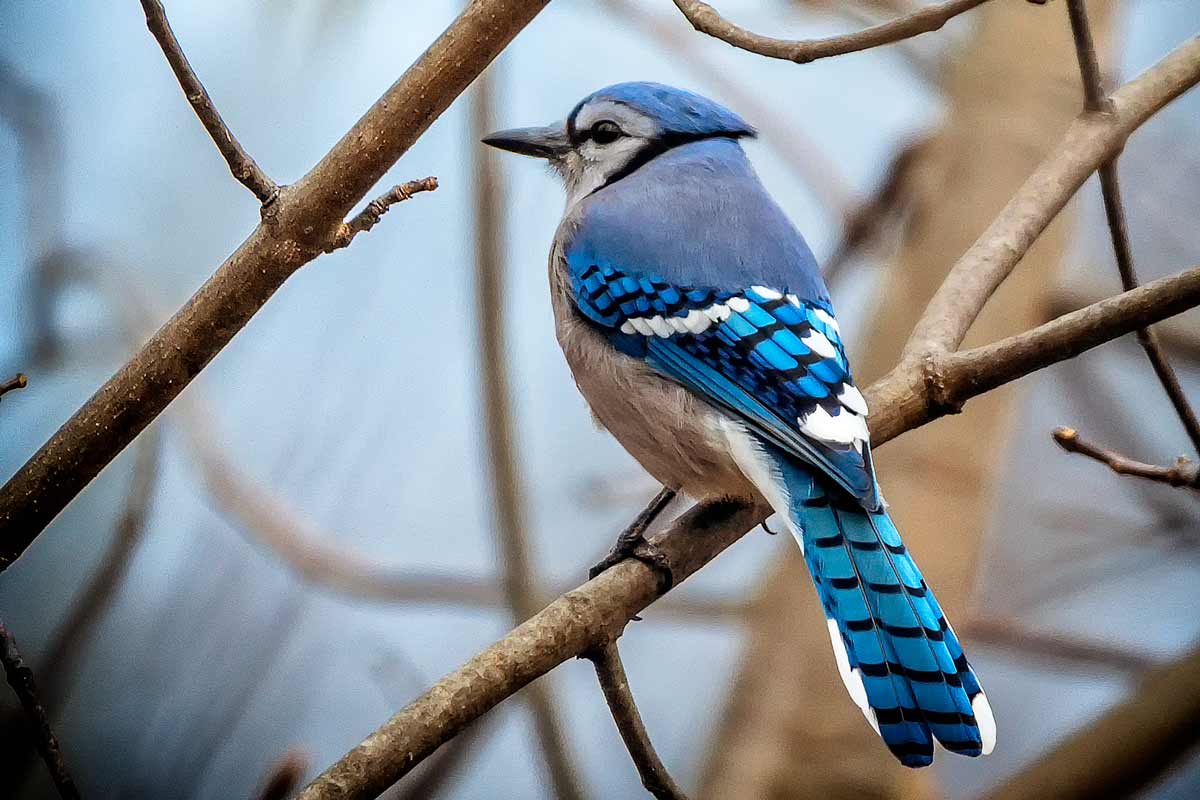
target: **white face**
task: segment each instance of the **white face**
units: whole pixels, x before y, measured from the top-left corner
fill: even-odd
[[[564,156],[551,162],[566,184],[568,208],[604,184],[628,165],[642,150],[651,145],[660,132],[658,125],[650,118],[624,105],[610,101],[600,101],[581,108],[575,119],[576,136],[583,139]]]

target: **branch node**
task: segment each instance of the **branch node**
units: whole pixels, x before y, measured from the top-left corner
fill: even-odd
[[[946,371],[943,367],[942,360],[939,354],[934,352],[928,352],[921,357],[921,374],[925,392],[926,405],[931,419],[961,413],[965,401],[957,397],[950,389]]]

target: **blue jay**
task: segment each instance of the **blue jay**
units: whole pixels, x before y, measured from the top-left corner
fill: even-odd
[[[739,142],[756,131],[733,112],[702,96],[657,83],[616,84],[584,98],[560,124],[496,132],[483,140],[487,145],[547,160],[567,185],[566,210],[551,247],[549,274],[557,337],[577,384],[597,419],[663,485],[701,499],[765,500],[776,511],[801,548],[823,607],[838,669],[850,695],[894,755],[910,768],[932,763],[934,738],[950,751],[974,757],[991,751],[995,736],[994,715],[958,640],[889,517],[872,468],[865,399],[855,386],[827,288],[807,243],[762,186]]]

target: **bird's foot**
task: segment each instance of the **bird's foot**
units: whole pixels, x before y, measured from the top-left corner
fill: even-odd
[[[659,578],[659,593],[664,593],[674,586],[674,575],[669,556],[639,534],[635,537],[621,537],[608,554],[589,571],[589,580],[596,577],[611,567],[628,558],[640,561],[655,571]]]

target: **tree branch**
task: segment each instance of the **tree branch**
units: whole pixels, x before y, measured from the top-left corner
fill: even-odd
[[[1094,170],[1120,150],[1129,136],[1153,114],[1200,81],[1200,36],[1186,41],[1143,74],[1121,87],[1112,96],[1114,107],[1112,114],[1083,113],[1070,127],[1054,151],[1026,181],[989,227],[957,262],[927,308],[905,347],[903,361],[919,361],[929,353],[957,348],[988,299],[1011,272],[1034,241]]]
[[[278,196],[279,188],[263,171],[245,150],[223,120],[207,91],[191,67],[166,17],[165,9],[159,0],[141,0],[148,28],[160,46],[186,97],[200,121],[227,163],[233,176],[256,196],[265,207]]]
[[[1119,185],[1116,153],[1098,169],[1106,217],[1115,257],[1123,287],[1127,291],[1139,285]],[[1084,88],[1086,110],[1105,115],[1111,112],[1112,103],[1104,93],[1091,30],[1083,0],[1066,0]],[[1200,454],[1200,420],[1188,401],[1177,376],[1155,334],[1150,328],[1137,330],[1137,338],[1175,410],[1196,452]]]
[[[1067,452],[1080,454],[1106,465],[1114,472],[1120,475],[1133,476],[1178,487],[1185,487],[1200,492],[1200,466],[1181,455],[1172,467],[1166,467],[1148,464],[1135,460],[1081,438],[1075,429],[1067,427],[1058,427],[1051,433],[1055,442]]]
[[[634,700],[619,653],[616,639],[584,654],[593,664],[607,704],[611,711],[615,724],[636,767],[644,787],[658,800],[687,800],[686,796],[674,781],[655,749]]]
[[[1200,740],[1200,726],[1195,724],[1200,715],[1200,651],[1194,651],[1183,659],[1145,676],[1137,689],[1115,707],[1047,752],[1034,763],[985,795],[985,800],[1082,800],[1098,797],[1129,797],[1157,778]]]
[[[658,575],[644,563],[626,560],[549,604],[546,608],[434,685],[312,782],[300,795],[301,800],[359,800],[376,796],[459,731],[512,694],[566,660],[598,647],[617,636],[627,621],[656,600],[660,592]],[[1200,303],[1200,272],[1199,268],[1155,282],[998,343],[950,355],[937,365],[937,375],[957,404],[987,390]],[[667,556],[678,585],[770,514],[768,508],[710,501],[693,508],[650,542]],[[872,441],[879,445],[936,417],[921,364],[895,370],[866,391],[869,405],[876,410],[870,419]]]
[[[78,800],[80,795],[67,767],[47,714],[39,698],[32,671],[24,662],[13,637],[0,620],[0,657],[9,683],[19,700],[27,718],[31,735],[57,789],[59,796],[65,800]]]
[[[7,568],[66,505],[207,365],[292,273],[324,252],[352,208],[498,53],[550,0],[472,0],[462,13],[305,177],[281,190],[278,200],[270,205],[265,218],[197,293],[20,468],[0,490],[0,570]]]
[[[850,53],[893,43],[939,29],[950,19],[982,4],[985,0],[952,0],[927,6],[896,19],[849,34],[814,40],[784,40],[753,33],[726,20],[711,6],[700,0],[672,0],[696,30],[719,39],[737,48],[768,57],[802,63],[806,63],[822,58]]]

